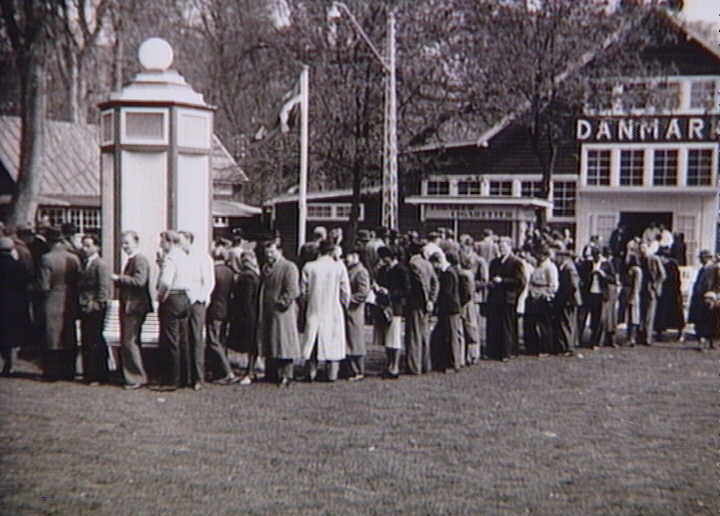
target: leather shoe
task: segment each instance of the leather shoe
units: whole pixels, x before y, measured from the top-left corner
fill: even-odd
[[[127,384],[123,386],[123,389],[126,390],[136,390],[141,388],[145,385],[140,383],[139,383],[137,384]]]

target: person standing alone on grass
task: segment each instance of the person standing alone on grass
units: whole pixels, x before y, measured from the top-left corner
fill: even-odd
[[[333,382],[337,380],[340,361],[346,358],[346,338],[344,310],[347,306],[350,298],[350,287],[346,269],[343,263],[332,258],[336,247],[331,240],[323,240],[319,246],[319,258],[306,264],[301,273],[301,292],[306,308],[306,318],[303,351],[304,358],[308,361],[308,378],[311,382],[316,379],[318,362],[323,361],[328,363],[327,381]]]
[[[517,304],[519,296],[525,286],[525,277],[521,261],[512,254],[512,246],[510,238],[502,237],[498,247],[499,255],[490,262],[489,273],[490,279],[487,306],[487,349],[489,358],[505,361],[510,359],[514,348],[517,344],[517,332],[518,328],[517,315]]]
[[[99,256],[99,245],[96,237],[87,234],[82,240],[82,251],[85,257],[85,263],[80,274],[78,287],[81,331],[81,350],[84,379],[88,384],[95,385],[109,381],[108,363],[109,353],[107,344],[103,335],[112,282],[110,270],[107,265]]]
[[[143,324],[148,313],[153,311],[152,301],[149,288],[150,266],[148,259],[138,251],[139,243],[138,234],[134,231],[126,231],[122,234],[121,243],[122,250],[129,257],[121,275],[113,274],[112,278],[119,287],[119,311],[121,342],[120,354],[122,371],[126,390],[133,390],[147,384],[148,380],[143,363],[140,347],[140,337]]]

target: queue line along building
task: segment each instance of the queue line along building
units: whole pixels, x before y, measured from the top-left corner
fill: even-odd
[[[418,146],[412,151],[427,155],[432,166],[411,180],[400,177],[400,230],[426,231],[439,227],[454,228],[456,232],[479,236],[485,227],[512,238],[520,245],[526,228],[536,221],[538,211],[543,210],[551,227],[568,228],[574,233],[577,251],[596,233],[607,243],[613,230],[621,223],[634,235],[640,235],[651,222],[665,225],[674,232],[684,234],[689,264],[696,263],[697,252],[702,248],[716,249],[718,226],[718,170],[720,163],[720,51],[669,15],[657,14],[677,38],[648,48],[643,54],[674,71],[661,77],[609,79],[605,81],[615,94],[603,105],[597,102],[578,113],[558,148],[548,199],[542,198],[542,170],[532,150],[521,116],[508,116],[493,127],[473,137],[457,141],[445,140]],[[308,232],[316,225],[343,226],[348,225],[350,190],[308,195]],[[276,228],[292,233],[297,211],[297,196],[285,195],[264,204]],[[381,218],[378,189],[370,189],[363,194],[360,227],[375,227]],[[637,101],[628,102],[624,90],[662,89],[662,96],[636,96]]]

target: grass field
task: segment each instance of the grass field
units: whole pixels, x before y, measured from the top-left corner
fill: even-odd
[[[520,358],[507,363],[485,362],[455,374],[433,374],[385,381],[374,375],[361,382],[297,383],[287,390],[261,383],[247,387],[210,385],[201,392],[124,391],[118,386],[89,387],[77,382],[44,383],[33,378],[34,365],[20,362],[21,377],[0,379],[0,513],[5,515],[44,514],[501,514],[611,514],[616,515],[718,514],[720,510],[719,352],[701,353],[677,343],[662,343],[650,348],[584,350],[582,358]],[[382,351],[371,347],[370,373],[380,373]]]

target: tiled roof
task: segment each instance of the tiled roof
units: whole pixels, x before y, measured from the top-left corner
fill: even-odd
[[[67,198],[88,197],[98,197],[100,193],[100,184],[98,126],[89,124],[75,124],[66,122],[46,120],[44,151],[41,160],[43,175],[40,191],[42,195]],[[17,180],[19,164],[20,140],[20,117],[0,116],[0,160],[13,181]],[[247,181],[247,177],[217,137],[213,134],[212,159],[213,180],[228,183],[238,183]]]

